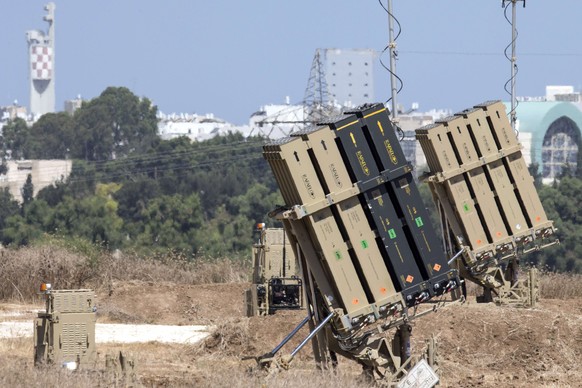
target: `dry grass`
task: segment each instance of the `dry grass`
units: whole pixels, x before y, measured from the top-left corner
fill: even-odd
[[[48,245],[40,247],[12,250],[4,249],[0,251],[0,284],[6,285],[0,288],[0,300],[14,300],[22,303],[33,301],[38,288],[42,282],[49,282],[63,289],[72,288],[83,288],[89,281],[97,279],[99,275],[97,268],[92,268],[87,259],[79,255],[53,246]]]
[[[548,272],[541,275],[540,278],[540,293],[542,298],[547,299],[571,299],[582,298],[582,274],[560,273],[552,273]]]
[[[61,243],[50,242],[42,245],[17,249],[0,249],[0,256],[0,296],[0,300],[24,303],[34,302],[38,300],[37,290],[42,282],[52,283],[54,289],[92,288],[96,290],[110,289],[114,282],[135,280],[142,281],[171,282],[177,284],[238,283],[247,281],[251,271],[249,261],[233,260],[226,258],[209,259],[201,258],[190,260],[184,256],[173,252],[151,257],[144,257],[133,254],[114,254],[96,247],[79,249],[75,246],[68,246]]]
[[[253,334],[250,330],[249,322],[249,318],[237,318],[235,319],[227,319],[214,326],[206,339],[191,347],[189,353],[195,356],[210,356],[214,358],[218,357],[233,356],[241,357],[242,355],[252,353],[256,350],[253,345],[255,338]]]
[[[582,274],[563,273],[559,273],[544,271],[540,271],[539,282],[541,299],[560,299],[565,300],[582,298]],[[474,297],[482,294],[482,288],[478,285],[469,281],[466,282],[467,294],[469,296]],[[523,274],[525,277],[525,270]]]

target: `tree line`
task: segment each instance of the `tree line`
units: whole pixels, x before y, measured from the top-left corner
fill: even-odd
[[[253,241],[253,226],[258,222],[270,222],[266,214],[282,201],[269,168],[260,153],[265,139],[258,137],[245,138],[240,134],[230,134],[202,142],[193,142],[186,138],[163,140],[157,136],[157,108],[148,100],[139,98],[126,88],[110,87],[96,98],[83,104],[72,116],[66,113],[45,114],[29,128],[23,120],[17,119],[4,126],[1,139],[2,159],[73,159],[73,167],[69,177],[39,191],[36,197],[32,198],[30,181],[23,186],[24,201],[19,205],[6,189],[0,192],[0,242],[5,245],[27,245],[49,234],[81,237],[111,249],[133,249],[138,251],[175,250],[192,254],[216,256],[248,251]]]
[[[23,120],[16,119],[4,126],[0,142],[1,159],[73,159],[71,176],[41,190],[33,199],[33,188],[30,180],[22,187],[23,203],[16,202],[7,189],[0,190],[0,243],[13,246],[27,245],[51,235],[81,238],[108,248],[151,253],[158,251],[177,250],[191,255],[222,256],[240,253],[247,255],[254,239],[253,228],[257,221],[275,225],[266,214],[283,202],[271,171],[261,154],[264,138],[230,134],[202,142],[194,142],[185,137],[164,141],[157,136],[157,109],[148,99],[139,98],[126,88],[109,87],[98,97],[83,104],[72,116],[66,113],[46,114],[29,128]],[[561,244],[526,256],[525,261],[554,270],[582,272],[582,180],[575,171],[564,169],[562,176],[552,186],[542,186],[537,167],[533,164],[531,171],[549,219],[554,220]],[[434,211],[427,188],[421,185],[427,207]]]

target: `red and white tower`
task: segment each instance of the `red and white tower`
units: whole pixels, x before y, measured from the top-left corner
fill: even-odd
[[[55,4],[51,2],[44,7],[48,14],[42,19],[50,24],[47,33],[40,30],[31,30],[26,33],[29,51],[29,71],[30,93],[30,112],[36,117],[55,111],[55,71],[54,30],[54,18]]]

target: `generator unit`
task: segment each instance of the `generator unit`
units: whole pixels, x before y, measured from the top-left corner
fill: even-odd
[[[46,312],[39,312],[37,317],[34,321],[34,361],[35,365],[44,363],[60,365],[76,370],[79,366],[95,364],[96,360],[95,327],[96,319],[95,292],[89,289],[67,290],[52,290],[50,284],[44,284],[41,288],[46,304]]]
[[[265,223],[258,223],[255,232],[258,236],[258,240],[253,246],[253,266],[252,287],[245,292],[246,315],[250,316],[274,314],[277,310],[286,309],[299,309],[303,307],[303,284],[297,260],[283,228],[265,228]]]

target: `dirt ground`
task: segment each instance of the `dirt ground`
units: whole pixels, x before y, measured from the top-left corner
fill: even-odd
[[[133,282],[115,285],[107,294],[97,294],[98,323],[135,323],[189,325],[212,325],[216,333],[197,345],[173,345],[157,343],[97,345],[100,357],[109,352],[122,352],[135,358],[137,379],[141,385],[155,387],[194,386],[288,386],[284,379],[291,379],[300,385],[303,378],[306,386],[315,384],[316,372],[310,346],[302,348],[290,371],[282,371],[269,383],[259,377],[249,378],[247,370],[254,365],[254,361],[241,361],[241,357],[264,354],[273,349],[305,316],[305,311],[281,311],[272,316],[244,318],[243,293],[249,284],[176,285],[169,283],[161,284]],[[438,342],[440,386],[453,387],[582,387],[582,300],[545,300],[541,301],[535,309],[503,307],[469,301],[462,305],[450,306],[416,320],[413,324],[413,355],[421,352],[425,339],[434,335]],[[30,363],[32,345],[20,340],[9,345],[0,343],[0,360],[10,355],[12,362]],[[360,374],[360,369],[354,362],[340,359],[339,369],[348,374]],[[308,334],[305,327],[281,352],[289,352]],[[15,309],[18,305],[2,305],[0,310]],[[20,306],[23,311],[32,311],[36,306]]]

